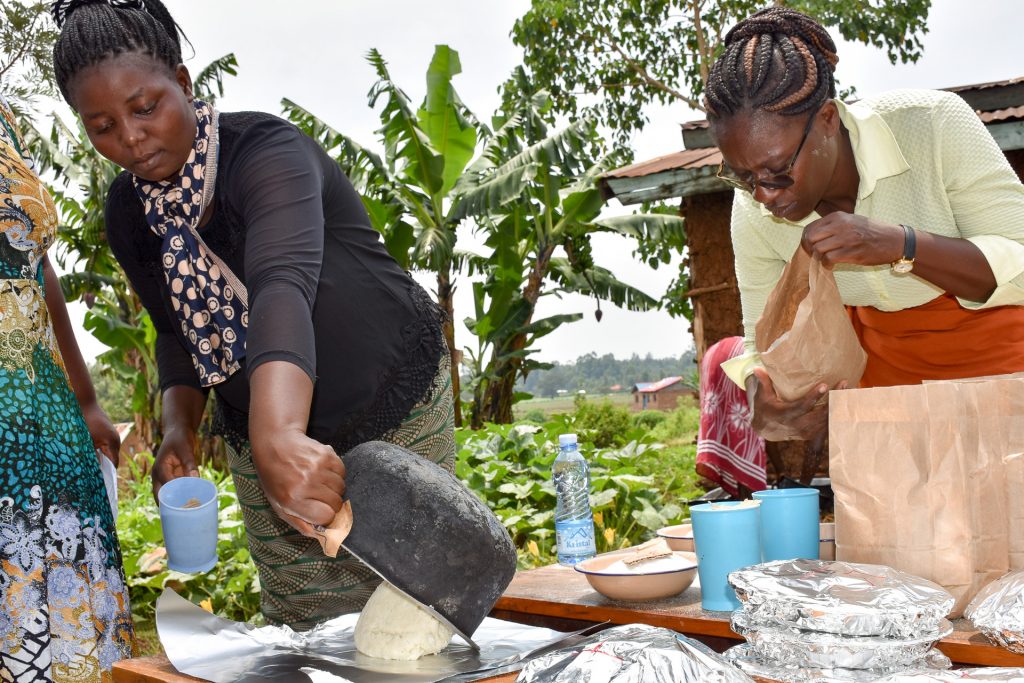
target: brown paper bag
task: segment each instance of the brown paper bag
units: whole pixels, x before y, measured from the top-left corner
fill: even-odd
[[[931,580],[947,588],[956,598],[953,615],[958,616],[977,591],[1009,570],[1010,545],[1007,455],[1024,450],[1024,379],[983,379],[832,392],[829,398],[830,475],[835,496],[837,558],[842,560],[888,565]]]
[[[853,388],[858,385],[866,364],[866,355],[861,347],[837,288],[832,272],[798,246],[794,255],[768,298],[762,315],[755,327],[756,348],[779,396],[785,400],[795,400],[803,397],[816,385],[823,382],[832,387],[845,379]],[[777,426],[762,433],[765,438],[774,441],[801,439],[797,431]]]

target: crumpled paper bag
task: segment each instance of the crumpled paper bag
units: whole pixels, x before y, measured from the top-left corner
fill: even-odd
[[[780,398],[790,401],[802,398],[817,384],[824,383],[832,387],[845,380],[851,388],[857,386],[866,366],[867,356],[862,348],[841,298],[832,272],[798,246],[769,297],[755,329],[755,346]],[[798,440],[802,438],[797,431],[783,426],[771,426],[760,434],[770,441]]]

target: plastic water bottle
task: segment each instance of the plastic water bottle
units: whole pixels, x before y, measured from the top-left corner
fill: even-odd
[[[559,454],[553,463],[553,480],[557,495],[555,523],[558,562],[564,565],[573,565],[594,556],[596,552],[593,519],[589,502],[589,467],[579,450],[575,433],[559,435]]]

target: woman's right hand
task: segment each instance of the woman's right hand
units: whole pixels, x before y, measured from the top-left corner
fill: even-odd
[[[185,427],[173,427],[165,432],[156,456],[152,472],[152,481],[154,498],[156,498],[161,487],[169,481],[180,477],[191,476],[198,477],[199,473],[195,461],[198,441],[196,431]]]
[[[253,462],[268,501],[280,517],[303,535],[315,537],[313,525],[329,526],[342,505],[345,488],[345,466],[332,447],[310,438],[299,429],[262,429],[260,425],[249,423],[253,447]]]
[[[787,401],[779,397],[765,368],[754,368],[754,374],[747,379],[748,394],[753,393],[752,405],[753,409],[752,426],[759,434],[768,435],[778,429],[796,430],[801,439],[815,443],[821,442],[827,434],[828,422],[828,408],[826,395],[829,389],[828,384],[822,383],[812,388],[805,396],[793,401]],[[835,389],[846,389],[846,381],[838,383]]]

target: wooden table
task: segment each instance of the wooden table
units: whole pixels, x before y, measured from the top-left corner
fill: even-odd
[[[641,623],[671,629],[696,638],[721,651],[743,639],[729,627],[729,613],[701,610],[699,587],[694,586],[674,598],[653,602],[629,603],[609,600],[591,589],[584,576],[570,568],[553,565],[518,573],[491,613],[496,618],[565,631],[572,631],[595,623],[610,622],[614,624]],[[976,666],[1024,666],[1024,655],[1017,655],[992,644],[964,619],[954,621],[955,632],[936,644],[955,664]],[[201,680],[178,673],[165,657],[149,657],[123,661],[113,666],[114,683],[205,683]],[[481,679],[481,683],[513,683],[516,673]]]
[[[629,603],[610,600],[592,590],[583,575],[567,567],[554,565],[518,573],[496,605],[492,615],[501,619],[568,630],[588,624],[608,621],[614,624],[641,623],[668,628],[697,638],[719,650],[743,639],[729,627],[729,614],[725,612],[709,612],[701,609],[699,587],[693,586],[674,598],[653,602]],[[954,633],[938,642],[937,647],[955,663],[976,666],[1005,666],[1024,667],[1024,655],[1018,655],[992,644],[965,619],[954,620]]]
[[[205,680],[179,673],[164,656],[160,656],[147,657],[125,660],[114,665],[113,670],[113,677],[114,683],[209,683]],[[479,683],[513,683],[518,673],[511,673],[479,680]]]

